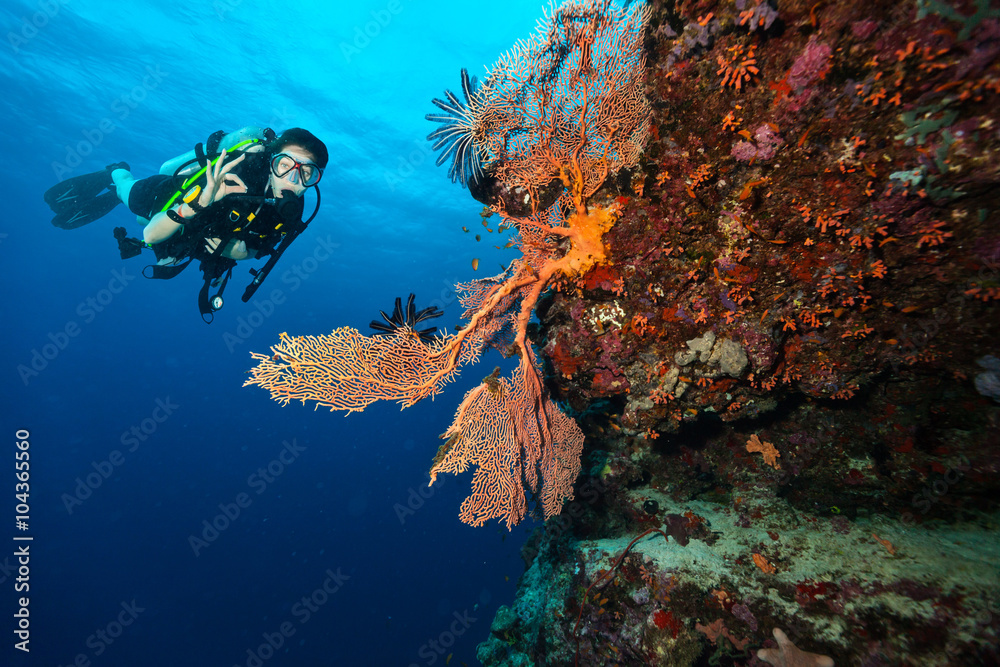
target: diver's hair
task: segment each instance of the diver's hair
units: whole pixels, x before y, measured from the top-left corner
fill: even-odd
[[[276,154],[289,145],[300,146],[311,154],[315,159],[318,166],[323,170],[327,165],[329,156],[326,145],[309,131],[301,128],[288,128],[269,145],[271,154]]]

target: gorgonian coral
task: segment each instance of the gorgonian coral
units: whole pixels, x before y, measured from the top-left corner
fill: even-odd
[[[445,124],[428,137],[436,142],[434,149],[444,149],[437,164],[454,157],[449,176],[460,181],[478,166],[508,189],[523,188],[531,192],[550,184],[556,179],[575,182],[584,197],[592,195],[608,175],[624,167],[634,166],[647,140],[649,108],[643,93],[644,58],[641,39],[649,14],[645,5],[617,8],[608,0],[564,3],[542,19],[534,36],[520,41],[496,62],[478,89],[463,69],[464,104],[452,93],[446,92],[449,101],[433,100],[446,114],[431,114],[427,118]],[[566,173],[569,163],[578,166],[576,173]]]

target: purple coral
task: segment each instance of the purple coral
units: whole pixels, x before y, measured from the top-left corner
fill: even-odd
[[[797,91],[802,89],[813,80],[826,71],[829,66],[829,61],[832,54],[831,48],[827,45],[816,41],[815,37],[812,37],[789,71],[786,82],[792,89]]]
[[[735,144],[731,150],[731,155],[739,161],[748,162],[757,156],[757,147],[752,142],[744,141],[740,141]]]
[[[762,161],[766,161],[772,158],[775,154],[778,147],[785,142],[768,124],[763,124],[756,129],[754,137],[757,142],[757,158]]]
[[[754,136],[757,144],[747,141],[738,141],[731,150],[731,155],[740,161],[748,162],[753,159],[764,161],[770,160],[785,141],[767,124],[762,124],[756,130]]]

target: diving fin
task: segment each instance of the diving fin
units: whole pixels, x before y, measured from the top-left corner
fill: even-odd
[[[74,208],[70,208],[56,214],[51,221],[54,226],[64,229],[76,229],[104,216],[117,206],[120,202],[116,192],[112,190],[101,194],[95,197],[85,200]]]
[[[110,212],[120,202],[111,179],[111,172],[117,169],[130,169],[126,163],[115,163],[100,171],[68,179],[59,183],[45,192],[44,199],[55,214],[51,223],[57,227],[65,229],[75,229],[96,220]]]

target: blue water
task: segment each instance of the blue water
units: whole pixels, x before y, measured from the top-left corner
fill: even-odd
[[[519,551],[532,521],[509,533],[500,525],[471,529],[456,518],[472,476],[446,477],[428,492],[426,471],[463,393],[491,371],[497,360],[489,357],[436,399],[401,412],[396,405],[376,405],[350,417],[296,404],[282,408],[258,388],[242,388],[252,351],[266,352],[281,332],[316,335],[347,324],[366,331],[368,321],[412,290],[420,308],[435,302],[446,310],[441,325],[454,327],[461,313],[449,285],[489,274],[514,257],[494,235],[478,243],[461,226],[480,230],[479,205],[435,167],[426,140],[431,99],[458,88],[461,66],[479,74],[520,37],[528,36],[542,10],[539,0],[480,3],[358,2],[348,9],[315,2],[280,4],[234,0],[211,3],[4,2],[0,68],[5,205],[0,235],[4,447],[0,462],[0,665],[398,665],[475,664],[475,645],[486,637],[497,606],[511,599],[521,566]],[[125,208],[73,232],[54,228],[41,194],[56,181],[126,159],[140,179],[212,132],[252,124],[307,127],[329,145],[332,160],[322,183],[323,208],[249,305],[238,300],[254,262],[239,265],[214,324],[203,324],[195,304],[201,278],[195,267],[169,282],[139,276],[150,256],[121,261],[111,232],[115,225],[141,231]],[[26,532],[15,527],[15,445],[18,428],[30,432],[30,518]],[[29,597],[29,655],[14,648],[18,597]],[[26,581],[17,582],[15,550],[28,544],[30,556]],[[206,539],[195,554],[192,535]]]

